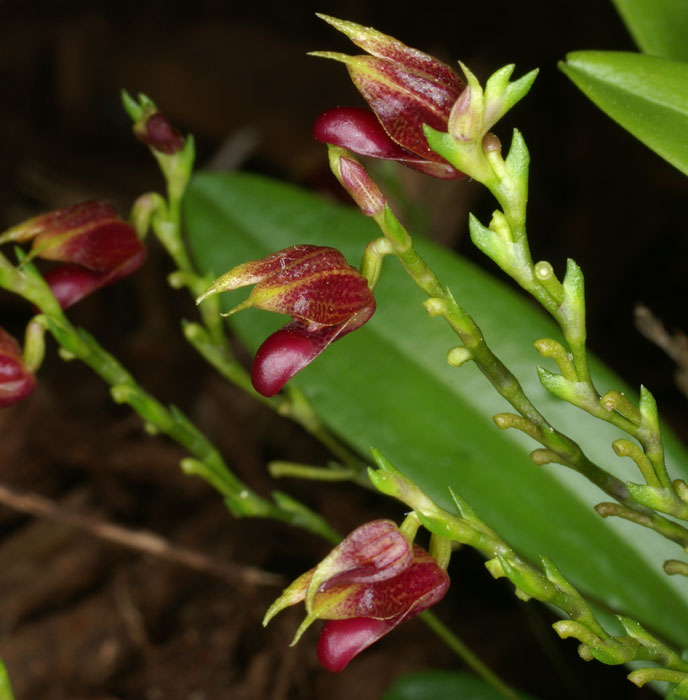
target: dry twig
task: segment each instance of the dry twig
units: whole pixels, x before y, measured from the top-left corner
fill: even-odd
[[[73,512],[42,496],[20,492],[0,483],[0,503],[15,510],[38,517],[47,518],[79,529],[101,539],[109,541],[218,578],[236,586],[280,586],[285,584],[282,576],[264,571],[258,567],[219,560],[194,550],[175,545],[157,534],[143,530],[133,530],[89,516]]]

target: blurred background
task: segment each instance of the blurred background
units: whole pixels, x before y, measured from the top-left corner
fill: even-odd
[[[505,63],[515,63],[517,77],[537,66],[541,71],[531,93],[496,130],[505,144],[515,124],[523,132],[532,155],[529,227],[534,258],[550,260],[559,273],[572,256],[586,272],[590,347],[633,385],[648,384],[671,425],[686,437],[685,402],[674,381],[674,363],[634,328],[633,307],[642,301],[673,331],[687,326],[684,307],[688,245],[682,208],[688,193],[687,179],[598,112],[556,68],[568,51],[583,49],[635,50],[610,1],[590,0],[561,4],[534,0],[455,3],[442,10],[434,3],[339,1],[305,2],[155,1],[0,0],[0,225],[2,229],[43,211],[93,198],[109,199],[124,216],[139,193],[162,186],[155,164],[135,138],[120,103],[120,89],[148,94],[179,129],[197,136],[199,167],[249,170],[285,179],[336,197],[324,150],[310,135],[312,119],[329,106],[363,103],[341,65],[305,55],[308,50],[359,51],[313,13],[321,12],[373,26],[450,63],[461,58],[482,80]],[[104,543],[84,532],[0,506],[0,657],[8,664],[18,699],[247,700],[378,698],[399,673],[430,667],[457,668],[461,665],[418,621],[368,651],[340,677],[318,670],[313,632],[294,649],[287,648],[301,611],[286,612],[264,632],[258,622],[280,586],[259,584],[243,569],[220,580]],[[178,544],[290,578],[311,567],[327,548],[309,536],[272,523],[233,521],[208,487],[179,473],[177,447],[144,434],[139,421],[109,401],[107,389],[82,366],[63,363],[51,348],[32,399],[0,413],[0,477],[3,483],[45,496],[63,508],[158,533]],[[147,264],[137,275],[78,304],[69,316],[95,333],[159,398],[179,404],[215,440],[239,475],[264,494],[273,488],[263,466],[271,457],[322,463],[328,456],[304,434],[224,384],[185,347],[178,329],[179,316],[194,317],[191,301],[166,287],[167,260],[152,244]],[[506,585],[486,581],[480,557],[463,551],[452,560],[453,593],[439,611],[472,646],[510,682],[543,698],[608,697],[612,687],[628,698],[651,697],[626,683],[623,670],[584,665],[572,644],[555,643],[547,611],[517,603]],[[420,229],[501,276],[471,247],[465,222],[468,210],[488,221],[494,204],[472,183],[434,183],[406,171],[398,175]],[[401,515],[393,506],[346,486],[314,488],[280,484],[327,514],[343,533],[371,517]],[[20,337],[30,312],[23,300],[1,293],[0,324]]]

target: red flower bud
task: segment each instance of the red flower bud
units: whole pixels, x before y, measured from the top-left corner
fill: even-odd
[[[8,333],[0,327],[0,408],[8,406],[21,400],[30,394],[35,386],[35,379],[34,374],[25,368],[22,357],[21,349],[17,341]]]
[[[263,259],[242,264],[221,276],[197,299],[197,304],[210,295],[252,284],[256,284],[247,300],[233,308],[228,315],[252,306],[261,309],[290,315],[293,320],[266,340],[256,354],[251,373],[252,382],[257,391],[266,396],[273,396],[292,377],[316,358],[330,343],[364,324],[373,314],[375,307],[374,297],[364,277],[353,267],[349,265],[341,253],[333,248],[308,245],[297,245],[277,252]]]
[[[140,141],[163,154],[171,155],[180,151],[184,146],[185,139],[181,132],[174,127],[163,113],[157,112],[145,114],[143,118],[135,123],[133,127],[134,134]]]
[[[449,587],[449,578],[434,558],[421,548],[411,544],[392,521],[377,520],[357,528],[344,540],[316,567],[294,581],[272,605],[265,616],[264,624],[285,607],[304,601],[308,615],[297,632],[294,643],[315,619],[329,620],[322,631],[318,645],[319,660],[330,671],[341,671],[352,658],[402,622],[410,619],[441,600]]]
[[[349,113],[350,125],[342,124],[346,117],[344,113],[325,113],[316,123],[315,138],[321,141],[326,134],[331,140],[326,141],[361,154],[399,161],[408,166],[442,179],[456,179],[465,176],[429,148],[423,130],[423,124],[445,132],[452,107],[464,89],[465,84],[456,71],[440,61],[374,29],[323,15],[319,16],[347,35],[355,44],[368,52],[369,56],[353,56],[331,52],[314,52],[313,55],[331,58],[346,64],[353,82],[373,111],[390,143],[385,144],[381,136],[358,113]],[[394,145],[405,153],[397,152],[393,155],[381,155],[385,150],[394,153]],[[362,143],[368,152],[356,149]],[[369,148],[373,142],[377,148]]]
[[[370,217],[376,217],[384,212],[386,204],[385,196],[358,160],[354,158],[347,150],[330,144],[328,149],[331,169],[339,181],[350,195],[363,214]]]
[[[0,243],[8,241],[25,242],[32,241],[29,259],[36,257],[70,264],[48,271],[46,278],[62,307],[66,308],[93,291],[116,281],[138,269],[145,259],[145,249],[131,225],[120,219],[111,204],[100,201],[91,201],[54,211],[31,219],[10,229],[0,239]]]

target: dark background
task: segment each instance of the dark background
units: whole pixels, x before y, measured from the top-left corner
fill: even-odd
[[[515,62],[517,76],[539,66],[541,72],[529,96],[496,130],[505,144],[514,124],[523,132],[532,155],[529,227],[534,258],[550,260],[560,273],[571,256],[586,272],[590,346],[632,384],[647,383],[673,427],[685,435],[683,399],[674,384],[672,362],[633,328],[633,305],[644,302],[673,329],[685,327],[686,233],[681,207],[688,191],[685,178],[597,111],[555,67],[568,51],[580,49],[634,50],[611,4],[603,1],[454,3],[441,12],[435,3],[377,2],[271,3],[193,2],[56,2],[0,2],[0,229],[40,212],[91,198],[109,198],[124,215],[139,192],[160,187],[160,178],[145,148],[135,141],[119,101],[119,89],[146,92],[181,130],[197,135],[200,166],[241,167],[330,192],[325,149],[310,138],[310,126],[317,113],[333,105],[362,103],[341,65],[304,55],[309,50],[358,51],[313,14],[318,11],[373,26],[451,63],[459,57],[483,80],[504,63]],[[226,583],[108,545],[76,530],[0,508],[0,654],[10,669],[18,699],[249,700],[376,698],[400,672],[431,667],[458,668],[454,657],[418,622],[399,629],[336,677],[318,669],[313,631],[293,650],[286,648],[302,611],[283,613],[265,632],[258,626],[264,610],[279,588]],[[321,542],[278,524],[232,520],[212,491],[178,472],[179,449],[144,433],[138,420],[110,402],[107,390],[85,367],[61,362],[51,345],[32,399],[0,414],[0,474],[4,483],[45,495],[66,507],[133,527],[150,529],[181,545],[292,577],[311,566],[327,550]],[[300,431],[226,386],[185,347],[178,330],[179,316],[194,317],[191,302],[166,287],[167,260],[152,245],[147,265],[137,275],[80,303],[69,316],[94,332],[156,396],[180,404],[220,447],[239,475],[262,493],[274,488],[263,469],[271,457],[322,463],[328,456]],[[452,561],[453,592],[438,610],[471,645],[510,682],[543,698],[646,696],[623,680],[624,671],[580,662],[573,643],[556,642],[545,610],[516,603],[507,586],[487,579],[480,558],[462,550]],[[484,192],[470,183],[453,183],[430,195],[431,183],[407,173],[401,179],[413,202],[430,201],[428,232],[491,270],[472,248],[464,224],[468,209],[488,221],[493,204]],[[351,488],[279,484],[324,512],[343,533],[371,517],[402,515],[395,507]],[[20,336],[30,313],[22,299],[0,294],[0,325]]]

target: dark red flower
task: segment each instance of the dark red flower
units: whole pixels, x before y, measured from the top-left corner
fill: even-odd
[[[0,239],[0,243],[10,241],[21,243],[32,241],[29,259],[37,257],[68,264],[48,271],[45,277],[62,308],[67,308],[95,290],[113,283],[137,270],[145,259],[145,248],[131,225],[119,218],[113,206],[104,201],[90,201],[54,211],[26,221],[7,231]]]
[[[423,123],[439,131],[446,131],[451,110],[466,86],[456,71],[440,61],[389,36],[370,28],[324,15],[318,15],[345,34],[358,46],[371,55],[352,56],[333,52],[313,52],[313,55],[331,58],[346,64],[353,82],[374,113],[354,108],[335,108],[318,117],[314,126],[314,137],[318,140],[333,144],[363,155],[395,160],[424,173],[443,179],[457,179],[465,176],[430,148],[423,132]]]
[[[363,325],[372,315],[375,309],[375,300],[365,278],[334,248],[309,245],[296,245],[277,252],[263,259],[241,264],[221,276],[198,298],[197,304],[210,295],[249,285],[255,285],[247,300],[233,308],[227,315],[252,306],[259,309],[291,315],[292,321],[266,339],[256,353],[251,372],[251,378],[255,389],[267,397],[277,393],[285,383],[322,353],[329,344]]]
[[[423,549],[412,544],[392,521],[376,520],[357,528],[346,538],[315,568],[296,579],[269,608],[264,620],[265,625],[283,608],[305,601],[307,614],[292,643],[296,643],[307,627],[316,619],[328,620],[321,633],[318,645],[318,656],[323,666],[332,671],[341,671],[352,658],[403,622],[411,619],[440,600],[448,590],[449,579],[445,570]]]

